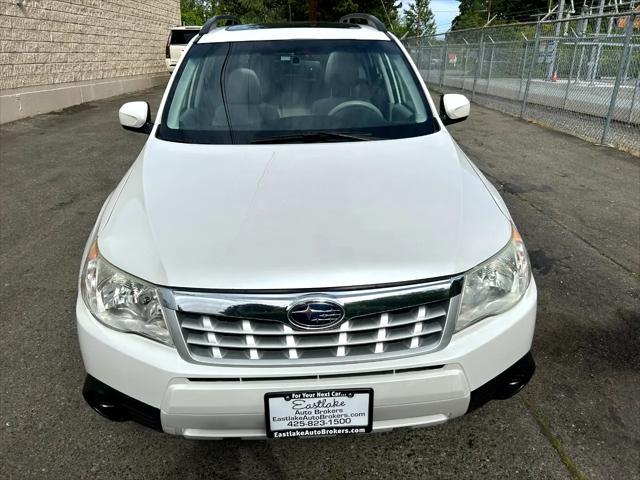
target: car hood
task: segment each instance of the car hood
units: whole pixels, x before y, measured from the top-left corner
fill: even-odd
[[[493,255],[508,242],[511,232],[510,221],[498,206],[493,195],[445,130],[428,136],[398,140],[313,144],[259,145],[196,145],[173,143],[151,138],[130,170],[98,231],[100,253],[112,264],[140,278],[159,285],[184,288],[233,290],[306,289],[384,284],[434,278],[462,273]]]

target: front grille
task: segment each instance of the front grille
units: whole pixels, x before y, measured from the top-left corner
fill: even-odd
[[[190,355],[196,360],[209,363],[216,360],[321,360],[329,358],[342,358],[346,360],[368,355],[381,355],[405,352],[416,352],[432,350],[440,344],[446,323],[449,299],[408,308],[352,318],[331,329],[317,331],[297,330],[282,322],[271,320],[232,318],[221,316],[181,312],[176,312],[182,335]]]
[[[464,277],[457,276],[420,283],[315,292],[211,292],[158,289],[166,321],[178,352],[183,359],[193,363],[256,366],[287,366],[309,364],[342,363],[380,360],[437,351],[445,347],[452,336]],[[316,305],[333,304],[344,311],[344,320],[332,327],[304,330],[305,324],[298,327],[289,318],[299,305]]]

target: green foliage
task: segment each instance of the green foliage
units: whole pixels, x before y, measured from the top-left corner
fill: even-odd
[[[402,4],[401,0],[317,0],[317,21],[336,21],[342,16],[353,12],[371,13],[383,21],[392,32],[399,36],[429,35],[434,33],[435,23],[429,0],[413,0],[401,15],[400,11]],[[268,23],[289,21],[309,21],[309,0],[181,0],[182,18],[183,24],[195,25],[202,24],[210,17],[220,14],[235,14],[244,22]],[[496,15],[493,24],[507,23],[517,21],[530,21],[534,13],[547,11],[549,0],[491,0],[491,16]],[[460,0],[460,14],[454,20],[454,29],[461,29],[483,26],[487,20],[489,0]]]
[[[318,0],[318,21],[336,21],[342,16],[347,14],[356,12],[373,14],[385,23],[388,28],[393,26],[398,20],[398,9],[401,4],[401,0]],[[308,6],[309,2],[306,0],[291,0],[293,13],[292,18],[293,21],[304,21],[308,20]]]
[[[309,21],[309,0],[181,0],[182,18],[183,24],[201,24],[214,15],[223,14],[232,14],[238,16],[244,23],[269,23],[291,21]],[[395,32],[403,30],[399,13],[401,0],[318,0],[317,13],[317,21],[336,21],[343,15],[356,12],[373,14],[383,21],[389,29]]]
[[[207,2],[199,0],[181,0],[181,19],[183,25],[202,25],[206,19],[210,17],[212,12],[211,7],[211,2]]]
[[[461,5],[459,6],[460,14],[452,21],[452,26],[453,30],[470,28],[481,27],[486,23],[489,17],[495,17],[492,24],[498,24],[522,22],[527,22],[535,19],[534,15],[540,13],[547,13],[550,0],[459,0]],[[489,3],[491,3],[491,10],[489,13]]]
[[[408,36],[417,36],[432,35],[436,33],[436,27],[435,18],[430,8],[430,0],[414,0],[404,12],[404,22]]]

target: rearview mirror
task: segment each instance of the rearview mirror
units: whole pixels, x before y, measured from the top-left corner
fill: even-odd
[[[119,120],[122,127],[128,130],[148,134],[151,132],[153,125],[151,118],[151,111],[148,103],[143,101],[126,102],[119,110]]]
[[[457,123],[466,120],[470,113],[470,103],[466,96],[459,94],[445,94],[441,96],[440,107],[440,115],[442,122],[446,125]]]

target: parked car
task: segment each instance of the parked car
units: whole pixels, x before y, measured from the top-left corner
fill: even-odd
[[[375,17],[355,13],[332,25],[242,25],[228,17],[210,19],[191,44],[169,84],[155,121],[146,102],[128,102],[118,112],[123,128],[150,134],[138,158],[103,206],[84,251],[76,313],[79,340],[87,375],[83,391],[87,403],[111,420],[135,420],[165,432],[190,438],[279,437],[350,434],[438,424],[471,411],[489,400],[511,397],[530,380],[535,366],[530,351],[536,316],[536,289],[524,243],[500,195],[454,141],[445,126],[466,119],[471,107],[463,95],[443,95],[439,112],[404,47]]]
[[[183,26],[179,27],[175,27],[170,30],[166,46],[166,64],[169,71],[172,72],[190,41],[199,33],[201,26]]]

